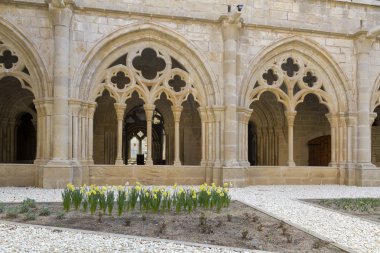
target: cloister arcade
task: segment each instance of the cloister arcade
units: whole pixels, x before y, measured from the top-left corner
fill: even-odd
[[[360,184],[352,174],[362,157],[357,151],[366,136],[359,134],[358,117],[353,113],[357,106],[348,87],[347,78],[330,55],[313,41],[302,37],[288,37],[266,47],[250,61],[240,78],[236,79],[236,65],[231,64],[228,37],[223,60],[223,73],[215,74],[204,57],[190,43],[168,28],[145,24],[137,26],[128,26],[115,31],[97,42],[86,55],[72,78],[48,75],[37,54],[17,40],[21,35],[11,32],[8,38],[0,31],[0,164],[30,164],[34,185],[45,187],[58,187],[68,180],[76,184],[89,183],[108,184],[137,180],[153,184],[214,182],[234,181],[237,185],[283,183],[321,183]],[[369,114],[372,127],[372,163],[378,166],[380,159],[380,124],[375,114]],[[371,110],[378,113],[380,92],[372,92]],[[55,90],[47,84],[50,78],[55,82],[65,82],[70,86],[61,85]],[[0,30],[10,29],[3,25]],[[236,97],[229,92],[236,91]],[[58,73],[68,73],[67,69]]]

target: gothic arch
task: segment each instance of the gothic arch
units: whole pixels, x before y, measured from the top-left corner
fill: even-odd
[[[252,60],[246,73],[243,78],[242,87],[239,93],[240,100],[239,102],[240,106],[248,107],[253,101],[258,99],[261,93],[266,91],[270,91],[274,93],[279,101],[284,104],[287,110],[293,111],[299,102],[300,103],[307,94],[312,93],[316,95],[321,103],[326,105],[331,113],[347,112],[352,106],[349,102],[349,89],[346,77],[337,64],[332,58],[329,53],[314,42],[308,39],[302,37],[292,36],[277,42],[264,49],[259,55]],[[292,64],[297,67],[292,70],[287,71],[284,64]]]
[[[8,71],[2,71],[0,67],[0,78],[7,76],[13,76],[19,80],[23,88],[29,89],[34,95],[36,99],[52,96],[52,90],[49,84],[48,75],[43,61],[39,56],[38,50],[32,41],[26,36],[15,26],[5,19],[0,17],[0,42],[1,40],[0,47],[4,48],[0,51],[8,50],[12,52],[15,52],[20,61]],[[27,68],[27,72],[23,71],[25,66]]]
[[[189,90],[184,91],[181,97],[186,97],[190,93],[194,94],[201,106],[220,105],[222,96],[214,75],[206,61],[191,43],[178,34],[166,28],[156,24],[135,24],[120,29],[110,34],[105,38],[98,42],[88,53],[81,64],[81,68],[77,70],[73,84],[72,96],[84,100],[93,101],[97,95],[93,92],[94,90],[98,92],[104,77],[105,71],[113,62],[126,52],[138,55],[139,50],[146,48],[151,48],[157,51],[163,52],[182,64],[189,73],[180,73],[182,70],[176,69],[178,75],[189,81]],[[139,94],[143,96],[145,101],[149,103],[154,103],[156,97],[162,93],[162,88],[155,90],[150,95],[145,91],[145,95]],[[126,88],[124,94],[132,94],[138,85],[130,89]],[[135,80],[127,68],[123,72],[133,81]],[[166,84],[168,76],[164,76],[159,80]],[[128,96],[121,96],[119,102],[128,98]],[[166,94],[172,93],[166,86]],[[128,59],[126,65],[131,64]],[[113,68],[122,68],[119,65]],[[177,104],[182,102],[178,99]]]

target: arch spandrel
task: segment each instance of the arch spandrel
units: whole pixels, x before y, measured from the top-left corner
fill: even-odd
[[[36,99],[52,96],[52,88],[49,84],[49,77],[43,61],[40,57],[37,48],[31,40],[26,36],[14,25],[0,16],[0,40],[3,44],[0,44],[0,55],[6,50],[9,50],[18,57],[18,62],[11,68],[4,71],[0,70],[0,79],[6,76],[13,76],[19,80],[23,88],[30,90],[34,95]],[[28,70],[25,72],[25,68]]]
[[[317,95],[322,104],[326,104],[331,112],[346,112],[355,106],[349,103],[354,100],[348,98],[353,95],[350,94],[347,79],[341,70],[338,65],[326,51],[311,40],[300,37],[289,37],[274,44],[264,49],[251,63],[243,79],[243,82],[239,93],[240,97],[239,105],[249,107],[250,103],[261,93],[259,89],[270,89],[275,93],[278,98],[281,98],[280,102],[287,101],[286,107],[292,110],[300,103],[307,94],[312,93]],[[281,89],[283,82],[286,87]],[[287,93],[285,98],[283,93]],[[267,76],[263,76],[266,72]]]
[[[86,56],[76,74],[73,84],[73,92],[72,96],[82,100],[94,101],[94,92],[104,79],[104,73],[111,64],[122,55],[127,54],[126,67],[135,71],[135,66],[133,66],[133,61],[136,56],[141,56],[141,50],[151,48],[157,52],[158,57],[164,59],[166,63],[165,69],[152,80],[146,78],[142,78],[142,73],[135,72],[136,81],[136,85],[154,86],[157,83],[165,82],[167,76],[175,72],[179,72],[184,71],[179,69],[171,69],[170,59],[173,58],[181,64],[186,70],[192,81],[191,86],[197,92],[191,92],[197,95],[197,99],[204,106],[222,103],[222,96],[214,75],[207,63],[190,42],[186,40],[180,35],[168,29],[156,24],[141,24],[125,27],[112,33],[98,43]],[[149,103],[154,103],[156,95],[153,91],[158,89],[153,87],[152,89],[144,89],[144,96]],[[165,94],[169,94],[173,97],[183,97],[183,94],[178,94],[168,87]],[[185,89],[183,93],[189,93]],[[174,71],[167,71],[170,69]]]

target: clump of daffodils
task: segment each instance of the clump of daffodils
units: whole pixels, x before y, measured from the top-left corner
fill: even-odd
[[[185,211],[189,213],[197,208],[216,209],[217,213],[224,207],[228,207],[231,200],[228,189],[232,185],[225,183],[221,186],[217,186],[214,182],[209,186],[206,182],[198,187],[183,187],[175,185],[171,187],[152,187],[144,186],[137,181],[134,186],[129,186],[129,182],[122,186],[104,186],[102,187],[93,185],[89,186],[76,187],[72,184],[68,184],[62,195],[64,210],[68,212],[72,203],[77,211],[82,204],[84,213],[89,208],[91,214],[95,214],[97,208],[105,214],[108,209],[108,214],[112,215],[115,201],[117,205],[117,212],[120,217],[125,212],[133,210],[138,206],[140,211],[146,212],[147,211],[160,212],[172,211],[172,207],[178,213]]]

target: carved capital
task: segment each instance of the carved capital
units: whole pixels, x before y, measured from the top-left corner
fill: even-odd
[[[91,102],[88,104],[88,116],[89,118],[93,118],[97,105],[97,103]]]
[[[216,122],[220,122],[221,121],[224,110],[224,107],[216,106],[212,106],[213,112],[214,110],[215,120]]]
[[[47,0],[48,5],[49,3],[49,8],[51,15],[52,21],[54,26],[63,26],[70,27],[73,14],[72,8],[73,8],[75,4],[75,0]]]
[[[226,40],[232,39],[237,40],[241,29],[243,25],[243,20],[241,17],[241,13],[239,12],[234,12],[234,13],[227,15],[225,15],[221,16],[219,20],[221,21],[222,29],[223,39]]]
[[[143,108],[144,108],[146,116],[146,120],[149,121],[151,121],[153,116],[153,113],[155,109],[155,105],[151,104],[144,104]]]
[[[374,113],[370,113],[369,116],[369,120],[370,122],[369,123],[371,127],[373,123],[377,116],[377,113],[373,112]]]
[[[238,107],[240,108],[237,108],[237,110],[239,117],[239,121],[243,123],[244,124],[248,124],[248,123],[253,111],[253,109],[246,108],[242,107]]]
[[[375,38],[369,38],[365,35],[362,35],[360,36],[354,40],[354,44],[356,53],[359,54],[369,54],[370,50],[371,51],[373,43],[375,42]]]
[[[200,115],[200,117],[202,122],[206,122],[207,120],[207,115],[206,108],[204,107],[200,107],[199,106],[198,111]]]
[[[294,124],[295,117],[297,113],[296,111],[285,111],[285,115],[287,119],[288,125],[289,126],[293,126]]]
[[[115,103],[114,106],[116,111],[117,119],[118,120],[123,120],[126,107],[126,104],[122,103]]]
[[[80,100],[76,100],[72,99],[73,100],[69,100],[69,105],[71,112],[73,116],[78,117],[80,112],[81,106],[81,102]]]
[[[330,124],[331,128],[337,127],[338,125],[338,115],[329,113],[325,114],[325,115],[327,118]]]
[[[172,108],[174,119],[175,122],[179,122],[180,120],[181,113],[183,109],[183,107],[181,106],[172,106]]]

